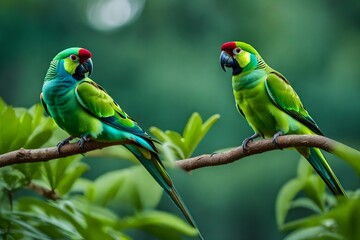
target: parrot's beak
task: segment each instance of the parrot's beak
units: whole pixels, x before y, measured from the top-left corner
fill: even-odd
[[[223,70],[226,71],[225,67],[232,68],[233,70],[233,75],[237,75],[237,74],[241,73],[242,70],[237,61],[229,54],[225,51],[221,51],[220,60],[220,64]]]
[[[223,70],[226,72],[225,66],[226,67],[227,67],[231,68],[233,65],[234,60],[227,52],[223,51],[221,51],[220,60],[220,64]]]
[[[91,58],[88,58],[87,60],[80,64],[79,65],[76,69],[74,74],[73,75],[74,78],[78,80],[80,80],[88,76],[90,76],[93,70],[93,64]]]

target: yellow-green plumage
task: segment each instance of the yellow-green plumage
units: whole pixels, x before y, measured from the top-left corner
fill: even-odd
[[[255,135],[244,140],[243,146],[258,136],[265,138],[273,138],[276,145],[276,139],[279,135],[286,134],[315,134],[322,135],[321,131],[315,122],[308,113],[301,102],[299,97],[284,76],[267,65],[256,50],[251,45],[241,42],[227,42],[222,45],[221,50],[220,62],[224,70],[228,67],[233,69],[232,85],[237,108],[244,117],[255,132]],[[309,162],[335,195],[347,195],[320,150],[316,148],[299,147],[297,149]]]

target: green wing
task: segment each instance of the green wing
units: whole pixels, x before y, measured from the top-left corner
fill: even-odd
[[[120,107],[103,88],[92,80],[88,79],[81,82],[77,86],[75,91],[78,102],[92,115],[100,119],[105,123],[117,129],[132,133],[136,135],[146,139],[150,139],[150,138],[139,125],[124,112]]]
[[[313,120],[304,107],[300,99],[297,94],[291,86],[284,76],[277,72],[270,72],[267,77],[265,84],[267,92],[270,97],[276,106],[288,114],[302,123],[314,132],[319,135],[323,135],[321,131],[314,120]]]

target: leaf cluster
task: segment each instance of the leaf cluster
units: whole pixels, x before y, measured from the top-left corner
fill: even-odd
[[[342,197],[336,197],[331,194],[326,192],[326,185],[322,180],[313,170],[310,164],[304,158],[300,158],[297,170],[297,176],[284,184],[278,194],[276,204],[276,218],[278,227],[281,231],[289,233],[284,239],[289,240],[341,240],[360,239],[360,231],[358,227],[360,223],[360,195],[358,191],[350,193],[350,199]],[[297,217],[292,217],[297,214]],[[301,217],[298,216],[300,213]]]
[[[162,142],[161,148],[164,155],[166,159],[172,162],[176,160],[189,158],[193,153],[200,142],[204,137],[209,130],[217,121],[220,117],[220,114],[215,114],[209,117],[204,123],[199,113],[195,112],[191,116],[186,124],[182,134],[172,130],[168,130],[164,131],[156,127],[151,127],[150,130],[153,135]]]
[[[163,191],[142,166],[137,164],[123,169],[109,171],[93,180],[83,177],[84,173],[89,170],[89,165],[84,161],[85,155],[77,155],[45,162],[21,164],[4,167],[0,169],[0,235],[4,239],[132,239],[142,234],[149,234],[161,239],[181,239],[185,236],[197,236],[197,231],[181,218],[165,212],[155,210],[161,198]],[[7,105],[0,98],[0,154],[20,148],[38,148],[48,145],[52,145],[61,140],[61,134],[52,119],[45,117],[42,107],[38,104],[29,109],[15,108]],[[200,116],[195,114],[184,129],[186,150],[177,153],[188,155],[194,151],[196,146],[211,126],[215,120],[203,124]],[[129,155],[126,151],[119,148],[112,148],[106,151],[97,151],[91,155],[98,158],[115,155],[123,159],[128,159]]]

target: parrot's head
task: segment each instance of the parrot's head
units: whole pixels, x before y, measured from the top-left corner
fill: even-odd
[[[241,73],[246,72],[250,70],[253,70],[259,67],[259,61],[261,58],[257,51],[250,45],[246,43],[242,42],[237,42],[227,42],[223,44],[221,48],[220,63],[225,72],[225,67],[232,68],[233,72],[232,73],[233,75],[237,75]]]
[[[91,59],[92,53],[88,50],[83,48],[73,47],[74,48],[69,48],[62,51],[56,55],[51,63],[48,72],[49,75],[49,71],[56,71],[57,75],[67,74],[71,75],[74,79],[79,80],[83,79],[91,74],[93,69],[93,64]]]

